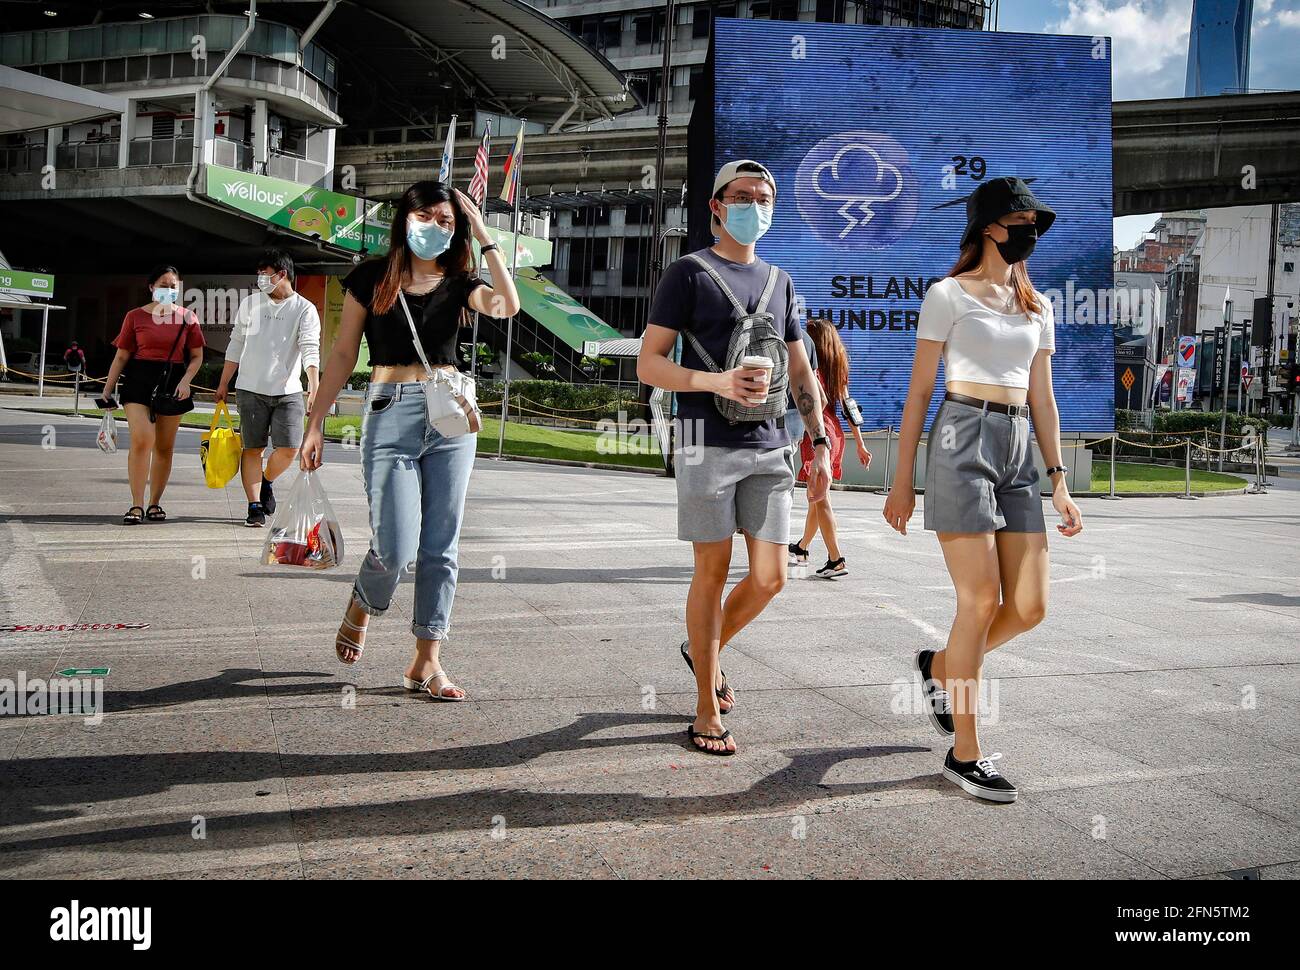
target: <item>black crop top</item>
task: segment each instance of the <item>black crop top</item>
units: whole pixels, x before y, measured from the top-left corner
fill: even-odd
[[[467,308],[470,292],[487,283],[477,275],[449,275],[429,293],[420,295],[404,294],[430,365],[449,364],[457,365],[457,341],[462,311]],[[362,263],[343,279],[342,287],[368,310],[364,330],[372,366],[398,366],[419,363],[408,323],[399,300],[385,313],[376,313],[371,306],[374,291],[386,268],[386,259],[374,259]]]

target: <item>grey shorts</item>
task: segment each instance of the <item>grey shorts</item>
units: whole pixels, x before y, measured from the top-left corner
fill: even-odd
[[[264,448],[268,442],[268,434],[272,446],[279,448],[286,447],[299,448],[302,441],[305,410],[302,394],[266,395],[242,389],[236,389],[236,402],[240,419],[240,430],[243,449]]]
[[[989,533],[1001,530],[1026,533],[1046,531],[1037,469],[1033,459],[1028,418],[993,412],[962,403],[945,400],[937,413],[928,436],[924,504],[924,529],[949,533]]]
[[[789,445],[770,449],[693,445],[678,450],[674,456],[678,503],[678,539],[694,542],[715,542],[731,538],[739,528],[755,539],[786,545],[789,541],[790,515],[795,478],[794,447]]]

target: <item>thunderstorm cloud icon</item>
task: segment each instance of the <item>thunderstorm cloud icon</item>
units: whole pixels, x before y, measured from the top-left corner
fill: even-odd
[[[904,186],[903,175],[896,166],[884,160],[871,145],[852,143],[839,149],[832,158],[817,165],[813,172],[813,188],[818,195],[827,200],[844,202],[837,211],[847,223],[838,235],[842,240],[857,227],[868,225],[876,216],[871,205],[892,201],[902,193]],[[841,179],[840,168],[843,157],[851,152],[864,152],[869,155],[873,177],[862,181],[855,180],[850,184],[847,179]],[[823,174],[826,169],[830,170],[833,192],[823,188]]]

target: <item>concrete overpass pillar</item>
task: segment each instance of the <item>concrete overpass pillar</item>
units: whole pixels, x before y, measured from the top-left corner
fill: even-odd
[[[253,172],[258,173],[263,173],[268,159],[269,149],[268,122],[268,102],[264,99],[257,99],[254,103],[252,124]]]
[[[337,130],[332,128],[324,131],[325,143],[325,173],[323,187],[330,191],[334,191],[334,156]]]
[[[208,165],[215,164],[215,137],[214,98],[210,91],[201,89],[196,92],[194,134],[195,145],[199,147],[201,161]]]
[[[130,146],[133,139],[136,135],[137,126],[136,122],[137,104],[135,100],[128,98],[126,102],[126,109],[121,116],[118,167],[122,170],[130,165]]]
[[[46,155],[45,164],[53,170],[57,172],[57,147],[62,142],[64,135],[64,129],[61,127],[54,127],[46,130]]]

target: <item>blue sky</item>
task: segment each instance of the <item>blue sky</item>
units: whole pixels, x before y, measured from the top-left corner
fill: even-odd
[[[1111,36],[1113,59],[1112,83],[1114,101],[1183,96],[1192,0],[1002,0],[998,25],[1001,30]],[[1295,89],[1300,82],[1300,0],[1254,0],[1249,86],[1253,89]],[[1129,249],[1152,224],[1156,216],[1135,216],[1115,220],[1115,244]]]

